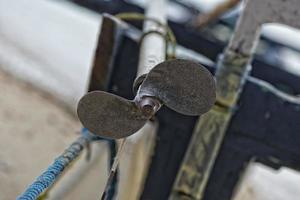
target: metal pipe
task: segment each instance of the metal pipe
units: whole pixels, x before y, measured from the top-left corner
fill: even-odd
[[[166,44],[164,36],[166,32],[165,28],[155,22],[151,20],[145,20],[144,25],[144,36],[141,44],[140,53],[140,57],[139,61],[137,77],[147,74],[154,66],[164,61],[165,59],[165,54]],[[166,0],[152,0],[147,2],[149,3],[146,12],[146,18],[153,19],[161,24],[166,25]]]

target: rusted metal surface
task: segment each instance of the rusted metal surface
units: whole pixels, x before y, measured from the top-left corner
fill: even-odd
[[[216,96],[215,89],[215,82],[210,72],[205,68],[199,64],[186,60],[177,59],[166,61],[155,66],[146,77],[139,90],[137,95],[144,96],[153,96],[160,100],[168,107],[182,114],[189,115],[199,115],[206,112],[214,105]]]
[[[84,126],[89,129],[92,133],[99,135],[103,137],[112,138],[122,138],[131,135],[137,131],[145,124],[147,119],[142,112],[133,101],[130,101],[121,97],[106,92],[100,91],[94,91],[84,96],[80,101],[78,105],[78,110],[77,110],[79,118]]]
[[[192,139],[179,172],[171,194],[170,199],[202,199],[203,193],[213,165],[228,125],[232,115],[232,111],[239,97],[241,91],[248,75],[251,69],[250,64],[253,53],[256,47],[260,32],[261,25],[265,23],[270,23],[274,22],[286,24],[298,28],[300,24],[299,20],[300,16],[299,12],[300,8],[300,3],[296,0],[268,0],[264,1],[254,0],[248,0],[243,13],[240,18],[233,36],[223,55],[218,62],[218,67],[216,72],[217,86],[217,105],[209,112],[202,116],[195,128]]]
[[[114,58],[114,52],[118,45],[118,43],[122,34],[120,33],[124,31],[124,27],[121,28],[121,24],[114,18],[107,14],[103,14],[103,20],[102,25],[94,56],[93,64],[91,74],[90,82],[88,87],[88,91],[101,90],[105,90],[108,88],[109,80],[113,66]]]
[[[91,132],[100,136],[117,139],[129,136],[139,130],[158,110],[162,104],[164,104],[177,112],[187,115],[199,115],[209,110],[214,105],[216,96],[215,91],[215,82],[211,74],[207,69],[196,63],[189,61],[176,59],[163,62],[154,67],[147,75],[144,81],[141,85],[133,101],[105,92],[99,91],[91,92],[84,96],[79,102],[77,111],[79,118],[85,127],[89,129]]]

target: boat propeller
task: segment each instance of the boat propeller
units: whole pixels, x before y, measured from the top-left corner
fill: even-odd
[[[186,115],[195,116],[200,115],[206,112],[212,107],[215,102],[216,96],[216,91],[215,82],[210,72],[204,67],[192,61],[177,59],[162,62],[154,67],[145,75],[143,80],[139,79],[136,80],[137,88],[136,96],[132,101],[113,94],[102,91],[95,91],[88,93],[79,100],[77,111],[78,116],[84,127],[96,135],[108,138],[118,139],[129,136],[136,132],[159,110],[162,104],[177,112]]]

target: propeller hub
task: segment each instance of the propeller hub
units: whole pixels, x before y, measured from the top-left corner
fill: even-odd
[[[153,97],[148,96],[144,96],[141,98],[135,98],[140,100],[136,100],[136,103],[141,110],[144,115],[148,118],[150,118],[160,109],[161,105],[161,104],[158,100]]]

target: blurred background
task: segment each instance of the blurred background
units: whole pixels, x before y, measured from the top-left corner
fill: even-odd
[[[0,136],[0,200],[15,199],[42,172],[80,134],[81,125],[75,112],[78,100],[85,93],[88,86],[93,59],[102,20],[101,12],[107,12],[114,14],[122,9],[123,4],[135,5],[141,8],[145,7],[147,0],[126,0],[122,1],[106,0],[0,0]],[[274,169],[264,164],[253,162],[247,166],[246,172],[241,177],[233,199],[238,200],[298,200],[300,196],[300,175],[298,171],[285,166],[278,169]],[[207,24],[194,16],[207,14],[226,0],[176,0],[168,2],[168,19],[177,23],[184,24],[189,28],[189,22],[206,28],[196,30],[212,42],[226,44],[232,35],[235,23],[244,4],[240,2]],[[82,158],[79,162],[53,190],[53,196],[49,199],[98,199],[107,178],[107,161],[108,157],[107,144],[100,141],[101,145],[93,145],[92,161],[86,164]],[[300,76],[300,31],[284,25],[274,24],[263,25],[261,38],[257,48],[255,57],[296,76]],[[117,199],[131,199],[121,187],[137,179],[133,174],[137,164],[132,162],[137,154],[142,154],[148,147],[130,146],[136,142],[134,138],[127,143],[121,163],[120,181],[119,190]],[[187,56],[205,63],[212,66],[215,61],[208,57],[190,52]],[[284,85],[277,85],[278,89],[293,95],[299,95],[296,91]],[[300,85],[299,81],[295,83]]]

